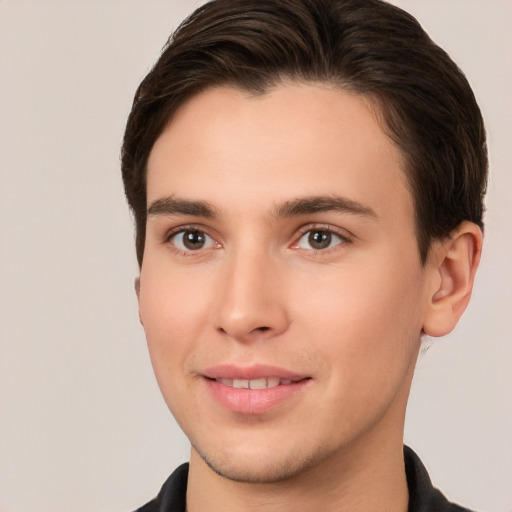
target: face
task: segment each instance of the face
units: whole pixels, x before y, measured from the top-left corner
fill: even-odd
[[[235,480],[258,482],[281,480],[332,463],[346,460],[366,446],[374,452],[392,440],[401,443],[405,407],[431,286],[429,264],[422,268],[414,232],[413,203],[402,168],[400,154],[382,130],[365,98],[325,86],[284,84],[259,97],[228,88],[208,89],[182,106],[157,141],[149,158],[147,183],[148,205],[147,235],[138,293],[140,314],[157,380],[168,405],[193,446],[192,458],[201,456],[216,472]]]

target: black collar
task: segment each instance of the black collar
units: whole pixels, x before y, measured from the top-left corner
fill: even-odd
[[[470,512],[469,510],[449,502],[438,489],[434,488],[429,477],[427,470],[417,455],[411,448],[404,446],[404,455],[406,475],[409,491],[409,503],[408,512]]]
[[[469,510],[448,502],[439,490],[433,487],[426,469],[414,451],[408,447],[404,446],[405,467],[409,492],[409,505],[408,512],[470,512]],[[156,498],[137,510],[137,512],[186,512],[186,492],[188,477],[188,462],[178,467],[167,480]]]

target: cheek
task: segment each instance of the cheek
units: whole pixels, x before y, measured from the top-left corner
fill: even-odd
[[[316,335],[317,356],[325,363],[325,372],[322,378],[325,385],[325,397],[335,414],[328,414],[324,421],[329,425],[348,435],[363,425],[369,426],[384,414],[394,403],[398,404],[407,399],[409,379],[418,352],[420,325],[418,311],[410,304],[417,304],[416,293],[413,287],[401,286],[397,288],[396,283],[386,279],[375,282],[370,286],[361,278],[357,285],[346,280],[348,287],[344,290],[332,290],[331,301],[325,296],[319,301],[316,313],[311,312],[317,326],[323,325],[324,329],[312,331],[310,336]],[[334,420],[334,425],[329,424],[329,420]]]
[[[297,321],[308,334],[309,338],[313,339],[324,360],[329,362],[336,379],[339,386],[346,385],[349,380],[351,389],[364,385],[364,378],[386,380],[392,375],[399,381],[417,350],[422,326],[422,275],[416,264],[411,264],[410,268],[394,268],[389,264],[376,269],[366,265],[351,268],[350,272],[342,271],[320,282],[316,282],[316,287],[306,286],[307,293],[302,293],[295,314]],[[387,273],[382,272],[387,267]]]
[[[200,272],[185,272],[175,269],[168,263],[163,263],[154,258],[155,261],[147,261],[143,266],[140,279],[139,305],[141,320],[148,335],[153,335],[158,338],[162,335],[169,336],[187,326],[189,330],[193,328],[204,309],[202,305],[206,297],[205,290],[206,277]]]
[[[168,272],[146,272],[142,271],[140,284],[139,303],[140,316],[146,336],[150,355],[155,374],[164,396],[175,376],[183,373],[187,357],[194,349],[200,338],[199,333],[205,325],[207,308],[205,304],[206,295],[197,292],[196,286],[190,279],[175,273],[170,277]]]

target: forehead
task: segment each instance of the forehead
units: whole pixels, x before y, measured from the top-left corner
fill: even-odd
[[[261,96],[226,87],[209,89],[194,97],[181,106],[154,145],[148,163],[148,203],[171,194],[209,201],[228,210],[230,205],[245,210],[261,206],[265,199],[269,203],[289,200],[294,197],[335,194],[370,204],[373,209],[391,214],[401,209],[400,214],[411,214],[412,199],[408,191],[400,153],[382,129],[375,113],[374,104],[365,97],[322,84],[280,84]]]

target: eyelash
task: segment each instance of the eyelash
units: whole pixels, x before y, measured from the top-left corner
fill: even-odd
[[[347,234],[345,230],[328,225],[322,224],[306,225],[298,230],[299,236],[295,237],[293,242],[290,247],[295,250],[303,250],[317,255],[330,253],[332,250],[336,250],[336,247],[352,243],[352,237]],[[180,226],[166,233],[163,243],[168,244],[181,255],[189,257],[197,256],[205,250],[211,250],[220,248],[221,244],[217,242],[214,237],[210,235],[203,227],[195,225]],[[187,250],[177,247],[173,241],[178,235],[187,233],[188,232],[195,232],[203,235],[212,240],[216,247],[212,247],[200,248],[196,250],[190,249]],[[311,248],[303,248],[299,247],[299,243],[305,236],[315,232],[321,232],[338,238],[339,242],[330,247],[319,249]]]
[[[170,245],[172,249],[176,251],[180,254],[188,257],[192,257],[197,256],[205,250],[216,249],[220,247],[220,243],[216,242],[214,237],[208,234],[208,233],[203,227],[195,225],[187,225],[183,226],[180,226],[166,233],[166,234],[162,243]],[[202,248],[195,250],[190,249],[188,250],[177,247],[173,241],[178,235],[187,233],[188,232],[194,233],[193,232],[201,234],[207,237],[212,240],[217,247],[212,247]]]
[[[305,250],[316,255],[327,254],[334,250],[339,246],[340,246],[352,243],[353,239],[346,231],[339,228],[336,228],[330,225],[322,224],[306,225],[299,229],[299,235],[291,247],[298,250]],[[336,236],[340,241],[332,246],[321,249],[316,249],[312,248],[306,249],[301,249],[298,245],[303,238],[307,235],[316,232],[320,232]]]

